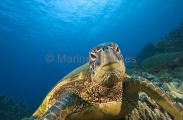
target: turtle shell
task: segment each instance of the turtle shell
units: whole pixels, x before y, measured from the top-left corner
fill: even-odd
[[[83,79],[89,71],[89,63],[87,63],[75,69],[68,74],[59,81],[53,88],[54,89],[51,89],[45,98],[40,106],[33,115],[33,116],[38,118],[42,116],[57,100],[56,98],[58,98],[65,94],[67,94],[67,93],[72,91],[73,89],[73,88],[75,81],[81,81],[81,82],[85,80]],[[62,88],[66,88],[67,85],[68,90]],[[58,95],[58,91],[60,96],[56,96]]]
[[[75,69],[66,75],[66,76],[61,79],[62,80],[70,78],[80,73],[81,72],[84,74],[88,72],[89,68],[89,63],[87,63]]]

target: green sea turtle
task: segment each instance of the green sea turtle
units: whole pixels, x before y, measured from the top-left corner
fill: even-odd
[[[159,71],[161,69],[170,67],[175,66],[183,66],[183,52],[173,52],[169,53],[163,53],[152,56],[142,61],[141,64],[142,68],[146,70],[147,71]]]
[[[89,62],[71,72],[55,85],[45,98],[40,106],[37,110],[32,116],[41,120],[113,120],[117,119],[122,118],[127,115],[135,108],[138,103],[138,93],[141,91],[145,92],[153,99],[159,104],[175,118],[178,120],[183,120],[183,115],[182,108],[167,95],[167,94],[144,78],[138,77],[131,77],[125,73],[125,69],[124,60],[120,50],[117,44],[111,42],[98,45],[91,50],[89,54],[90,59]]]

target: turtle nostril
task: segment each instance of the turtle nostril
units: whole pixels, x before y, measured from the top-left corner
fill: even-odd
[[[102,50],[105,51],[105,48],[103,46]]]
[[[106,46],[101,49],[104,51],[110,49]]]

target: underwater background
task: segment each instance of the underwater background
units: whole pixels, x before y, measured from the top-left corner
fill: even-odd
[[[16,101],[21,102],[25,102],[29,110],[30,115],[35,111],[51,88],[63,77],[72,70],[81,65],[87,62],[88,52],[96,45],[106,42],[116,42],[119,46],[124,56],[129,58],[131,63],[132,58],[140,53],[146,44],[151,43],[156,43],[161,40],[164,40],[167,35],[174,29],[180,28],[181,24],[183,21],[183,0],[1,0],[0,3],[0,79],[0,95],[4,95],[11,98]],[[65,56],[67,60],[59,61],[59,60]],[[86,58],[81,60],[76,59],[81,57]]]

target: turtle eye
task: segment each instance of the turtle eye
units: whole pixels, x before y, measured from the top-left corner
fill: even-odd
[[[97,58],[96,55],[95,55],[92,53],[90,53],[90,57],[92,61],[96,59]]]
[[[120,53],[120,50],[118,46],[116,49],[116,53]]]

